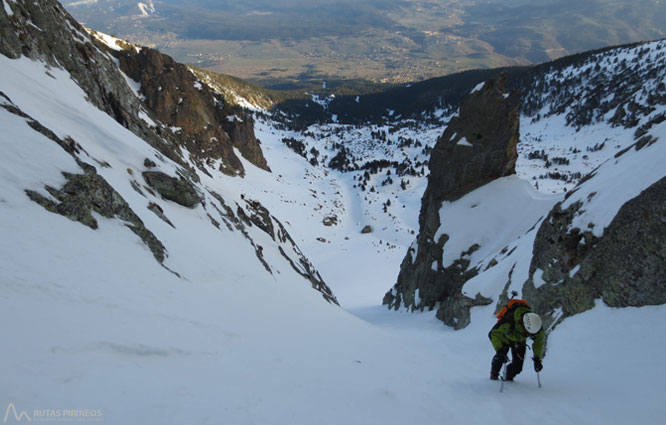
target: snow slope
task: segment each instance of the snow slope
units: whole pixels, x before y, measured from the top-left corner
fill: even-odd
[[[174,171],[176,166],[160,158],[153,149],[86,102],[83,92],[61,71],[24,58],[13,61],[0,56],[0,89],[12,103],[61,137],[70,136],[82,145],[90,159],[110,164],[97,170],[128,202],[168,248],[167,266],[185,278],[180,278],[159,265],[141,241],[118,220],[96,217],[101,228],[94,230],[43,209],[25,196],[24,189],[38,190],[47,197],[43,185],[62,186],[62,171],[80,172],[77,163],[56,144],[28,126],[25,120],[0,107],[2,157],[0,161],[0,320],[5,348],[1,352],[0,414],[6,423],[16,423],[9,406],[37,421],[75,422],[64,411],[91,410],[100,413],[104,423],[363,424],[443,423],[590,424],[661,423],[666,412],[660,396],[666,372],[657,353],[663,352],[666,307],[614,310],[602,306],[564,322],[552,336],[539,390],[529,361],[522,376],[499,394],[499,384],[487,379],[492,349],[485,335],[493,323],[492,306],[473,309],[472,325],[460,333],[447,329],[429,313],[390,312],[377,305],[397,274],[398,264],[410,242],[425,181],[414,179],[411,190],[397,193],[399,210],[392,215],[406,224],[397,230],[392,217],[382,212],[380,202],[368,203],[349,175],[314,167],[282,145],[282,134],[265,123],[256,127],[273,174],[246,165],[246,180],[214,174],[201,183],[240,203],[240,194],[251,194],[281,219],[336,292],[345,310],[327,302],[278,258],[267,258],[277,272],[271,276],[257,264],[253,247],[239,233],[214,230],[201,207],[193,211],[156,198],[177,229],[173,229],[145,208],[146,200],[131,188],[129,169],[137,173],[146,157],[157,160],[162,171]],[[505,182],[507,190],[525,190],[530,197],[542,198],[513,177]],[[331,212],[337,215],[339,225],[326,227],[321,220]],[[663,150],[658,143],[645,149],[660,161]],[[522,235],[513,256],[529,246]],[[361,227],[372,223],[375,232],[361,235]],[[95,418],[77,417],[76,422],[92,422]],[[625,153],[627,162],[641,153]],[[501,261],[489,274],[509,264]],[[522,227],[505,236],[514,239]],[[60,417],[42,417],[51,410]]]

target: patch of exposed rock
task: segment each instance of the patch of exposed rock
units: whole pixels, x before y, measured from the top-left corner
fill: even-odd
[[[202,202],[203,198],[199,193],[191,182],[182,177],[178,178],[170,176],[162,172],[154,171],[148,171],[141,173],[148,185],[158,193],[165,199],[172,201],[189,208],[193,208],[198,204]]]
[[[469,260],[463,258],[479,247],[471,246],[452,266],[442,268],[442,258],[449,236],[444,234],[437,240],[433,240],[441,225],[439,211],[444,201],[453,201],[494,179],[515,173],[519,135],[519,97],[515,94],[504,91],[504,77],[487,81],[484,86],[470,95],[461,106],[459,115],[453,118],[435,146],[429,162],[430,174],[419,217],[420,230],[415,245],[409,249],[402,263],[397,282],[384,298],[383,303],[390,308],[429,309],[437,309],[437,317],[446,324],[457,329],[465,327],[469,322],[470,306],[488,304],[492,301],[479,295],[474,298],[465,297],[461,291],[463,284],[478,273],[476,269],[469,269]]]
[[[315,290],[319,291],[326,300],[334,304],[338,304],[336,297],[312,264],[300,250],[281,222],[271,214],[259,201],[245,200],[247,213],[244,214],[246,223],[251,223],[255,225],[267,234],[276,242],[279,244],[279,252],[297,273],[310,282]],[[243,210],[239,205],[239,212]],[[291,250],[291,255],[287,252]]]
[[[79,161],[79,165],[86,171],[81,174],[62,173],[68,181],[62,188],[58,189],[48,186],[44,187],[57,201],[51,200],[32,190],[25,190],[28,197],[49,211],[79,222],[93,229],[98,229],[98,221],[92,216],[93,211],[98,214],[109,219],[117,217],[146,244],[153,254],[156,260],[162,263],[166,255],[166,250],[164,246],[151,231],[146,228],[144,224],[118,192],[113,189],[104,178],[97,173],[94,167]]]
[[[611,307],[658,305],[666,303],[666,178],[662,178],[633,199],[624,204],[599,239],[588,229],[580,229],[572,226],[575,215],[583,206],[579,201],[563,211],[560,204],[556,205],[539,229],[535,240],[534,255],[530,268],[530,277],[523,287],[523,294],[539,312],[543,312],[548,324],[556,324],[565,318],[593,308],[596,300],[601,299]]]

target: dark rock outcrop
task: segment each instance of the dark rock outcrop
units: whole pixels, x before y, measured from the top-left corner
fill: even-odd
[[[309,281],[314,289],[321,293],[324,299],[331,303],[338,304],[336,297],[312,264],[301,251],[282,223],[275,217],[258,201],[245,199],[245,205],[236,204],[236,210],[226,204],[222,196],[216,192],[209,191],[213,199],[218,202],[219,206],[214,202],[210,202],[211,206],[216,209],[219,217],[229,230],[235,229],[241,232],[249,241],[255,250],[255,254],[266,270],[272,275],[273,271],[264,258],[264,248],[253,241],[249,234],[248,228],[255,226],[269,236],[278,246],[279,253],[296,272],[305,279]],[[219,223],[209,215],[214,225],[219,228]]]
[[[68,181],[62,188],[58,189],[48,186],[44,187],[58,202],[51,200],[32,190],[25,190],[28,197],[49,211],[79,222],[93,229],[98,229],[98,221],[92,216],[93,211],[107,218],[118,218],[148,246],[157,261],[163,262],[166,255],[166,250],[164,246],[151,231],[147,229],[142,221],[134,212],[124,199],[96,171],[94,167],[84,163],[79,162],[86,172],[79,174],[62,173]]]
[[[466,326],[469,322],[469,308],[474,305],[488,304],[492,301],[479,296],[473,299],[462,295],[461,290],[463,283],[478,273],[475,269],[469,269],[469,261],[464,258],[479,247],[474,245],[448,268],[442,266],[442,256],[449,236],[444,234],[437,240],[433,240],[441,225],[439,211],[443,202],[456,200],[471,191],[499,177],[514,174],[517,155],[516,147],[519,139],[518,95],[505,92],[502,79],[487,81],[481,89],[471,94],[461,105],[459,116],[453,118],[434,148],[429,164],[430,172],[427,189],[424,194],[419,219],[420,228],[415,247],[410,248],[402,263],[396,285],[385,295],[383,303],[391,308],[431,309],[438,308],[437,317],[456,329]]]
[[[518,117],[519,99],[515,93],[509,94],[503,89],[503,79],[487,81],[482,89],[470,95],[461,106],[459,115],[452,118],[448,126],[435,145],[429,162],[430,174],[429,183],[423,198],[430,205],[455,200],[477,188],[499,177],[514,174],[517,157],[517,145],[519,138],[519,121]]]
[[[572,228],[573,216],[584,206],[579,202],[562,211],[560,203],[554,208],[539,229],[535,242],[534,253],[530,268],[530,278],[523,287],[523,293],[538,311],[543,313],[549,324],[593,308],[597,299],[601,299],[611,307],[658,305],[666,303],[666,244],[664,238],[666,234],[666,178],[662,178],[633,199],[624,204],[599,239],[588,229]],[[539,279],[534,278],[539,269]],[[541,284],[535,287],[535,280]]]
[[[148,185],[158,193],[165,199],[172,201],[189,208],[193,208],[204,199],[198,192],[191,182],[183,178],[177,178],[169,176],[165,173],[154,171],[149,171],[141,173]]]
[[[305,257],[298,247],[281,222],[271,214],[262,204],[257,201],[251,200],[245,200],[247,212],[244,213],[245,219],[248,224],[252,223],[270,236],[273,240],[279,244],[279,252],[297,273],[310,282],[315,290],[319,291],[326,300],[331,303],[338,304],[336,297],[309,260]],[[239,213],[244,210],[239,206]],[[291,251],[290,255],[287,251]],[[295,257],[297,261],[293,261]]]
[[[244,175],[243,165],[234,152],[234,148],[238,149],[243,157],[258,167],[268,170],[268,166],[264,157],[259,143],[254,134],[252,117],[240,108],[229,104],[222,95],[213,91],[206,85],[200,82],[185,65],[175,62],[172,58],[153,49],[143,48],[138,52],[131,50],[113,53],[119,60],[121,68],[129,77],[141,85],[140,92],[147,107],[160,122],[175,129],[175,136],[188,151],[201,170],[205,170],[204,165],[211,165],[217,160],[222,160],[219,169],[229,175]]]

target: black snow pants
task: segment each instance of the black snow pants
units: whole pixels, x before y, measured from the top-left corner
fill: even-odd
[[[491,376],[498,376],[503,363],[508,354],[510,348],[512,357],[511,362],[507,367],[506,379],[511,380],[522,371],[526,349],[526,342],[522,343],[518,343],[511,345],[507,345],[503,346],[497,350],[495,355],[492,360],[491,369]]]

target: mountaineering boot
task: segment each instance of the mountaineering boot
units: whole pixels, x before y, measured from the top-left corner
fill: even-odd
[[[512,362],[507,367],[505,376],[502,378],[506,381],[510,381],[511,382],[513,381],[515,376],[521,371],[522,367]]]
[[[506,352],[497,352],[493,358],[491,363],[490,380],[498,380],[501,367],[507,360],[506,356]]]

